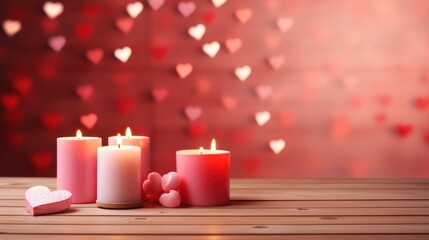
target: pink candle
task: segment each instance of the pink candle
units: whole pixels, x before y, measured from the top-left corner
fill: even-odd
[[[63,137],[57,138],[57,190],[69,190],[72,194],[72,203],[91,203],[96,201],[97,173],[97,148],[101,146],[102,139],[98,137],[82,137],[82,133],[78,129],[76,137]]]
[[[215,206],[229,204],[230,176],[230,152],[223,150],[216,150],[215,143],[213,139],[211,150],[205,150],[201,148],[198,150],[180,150],[176,152],[176,160],[177,170],[180,180],[180,193],[183,205],[196,206]]]
[[[145,136],[133,136],[129,127],[126,130],[126,136],[122,137],[122,141],[123,145],[127,145],[140,147],[141,151],[141,185],[147,177],[150,172],[150,138]],[[113,136],[108,138],[108,144],[109,146],[114,145],[116,145],[117,141],[117,136]],[[142,199],[145,199],[145,195],[146,194],[142,193]]]

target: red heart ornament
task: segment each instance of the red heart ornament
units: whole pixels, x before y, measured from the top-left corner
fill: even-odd
[[[48,187],[42,186],[34,186],[25,191],[25,204],[27,209],[32,216],[42,215],[60,212],[66,210],[70,207],[72,203],[71,199],[73,195],[69,191],[63,190],[53,191],[51,192]]]
[[[130,32],[134,24],[133,20],[131,18],[125,17],[126,18],[121,18],[117,20],[116,21],[116,25],[118,29],[122,31],[122,32],[126,34]]]
[[[90,114],[80,116],[80,120],[81,124],[85,126],[86,128],[91,129],[94,127],[98,120],[98,116],[94,113],[88,113]]]
[[[36,152],[32,154],[31,159],[32,165],[35,167],[37,171],[45,171],[50,165],[52,161],[52,155],[48,152]]]
[[[221,102],[224,107],[229,110],[232,110],[236,108],[237,102],[236,98],[235,98],[231,96],[221,96]]]
[[[75,33],[76,36],[81,40],[88,40],[91,36],[94,30],[94,28],[92,24],[88,23],[78,23],[80,24],[75,24],[73,29]]]
[[[241,9],[237,9],[235,13],[235,14],[237,18],[241,23],[245,23],[249,20],[252,15],[252,10],[249,8],[243,8]]]
[[[148,0],[148,4],[150,5],[152,9],[156,11],[157,10],[164,4],[165,0]]]
[[[91,49],[86,52],[86,55],[88,59],[91,63],[95,65],[99,64],[103,57],[104,57],[104,53],[103,49],[99,48],[94,48],[96,49]]]
[[[51,130],[56,128],[60,125],[62,116],[60,113],[44,113],[41,118],[41,120],[43,124],[45,127],[46,128]]]
[[[206,10],[201,13],[201,19],[203,23],[207,24],[211,24],[216,19],[217,15],[217,13],[215,11],[211,10]]]
[[[179,190],[179,177],[177,173],[175,172],[170,172],[168,173],[163,175],[162,177],[161,184],[162,182],[162,187],[165,192],[169,192],[171,190]]]
[[[130,113],[134,108],[136,103],[135,99],[134,99],[130,97],[122,97],[124,98],[119,98],[116,102],[116,107],[119,113],[126,115]]]
[[[171,190],[167,193],[164,193],[160,196],[159,201],[164,207],[172,208],[176,208],[180,206],[181,200],[181,198],[179,192],[175,190]]]
[[[166,55],[168,52],[168,48],[164,46],[154,46],[150,48],[151,55],[155,58],[160,60],[164,59]]]
[[[156,87],[151,90],[151,93],[155,101],[159,103],[160,102],[164,101],[168,96],[169,94],[169,90],[166,88],[160,87]]]
[[[33,85],[32,79],[30,77],[26,76],[20,76],[12,80],[12,84],[16,91],[17,91],[21,94],[25,95],[29,93]]]
[[[419,97],[415,98],[415,103],[416,107],[420,110],[425,110],[429,108],[429,97]]]
[[[77,87],[76,89],[76,93],[79,95],[82,100],[86,101],[92,96],[94,89],[92,85],[88,84],[84,85],[82,85]]]
[[[231,54],[232,54],[236,52],[241,48],[242,44],[242,40],[239,38],[232,38],[230,39],[226,39],[225,44],[226,47]]]
[[[20,102],[20,97],[18,94],[10,93],[8,94],[3,94],[1,97],[1,101],[6,110],[11,110],[16,109]]]
[[[202,136],[206,134],[207,128],[206,124],[202,123],[190,123],[187,128],[189,135],[193,138],[201,137]]]
[[[177,64],[176,67],[176,71],[177,73],[181,79],[185,79],[193,70],[193,66],[189,63],[186,63],[182,64]]]
[[[412,133],[413,129],[413,126],[409,124],[403,123],[402,124],[398,124],[394,126],[394,129],[398,135],[402,138],[404,138],[408,136]]]
[[[147,178],[143,183],[142,188],[149,200],[157,202],[159,198],[164,192],[162,188],[162,178],[160,174],[156,172],[152,172],[148,174]]]
[[[189,17],[195,10],[196,9],[196,5],[195,2],[189,1],[191,2],[180,2],[178,5],[178,9],[181,14],[185,17]]]
[[[202,111],[201,107],[195,106],[187,106],[184,111],[187,118],[192,122],[196,120],[201,116],[202,112]]]

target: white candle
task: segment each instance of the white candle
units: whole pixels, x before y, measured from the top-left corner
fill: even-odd
[[[117,144],[113,146],[98,147],[97,180],[97,206],[104,208],[129,208],[140,207],[142,202],[141,199],[141,150],[139,147],[122,145],[121,138],[118,133]]]

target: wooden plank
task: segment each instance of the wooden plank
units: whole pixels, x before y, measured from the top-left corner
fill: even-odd
[[[16,234],[221,234],[314,234],[394,234],[429,234],[429,224],[397,225],[393,224],[385,225],[247,225],[243,224],[233,225],[183,225],[180,224],[167,226],[163,225],[77,225],[45,225],[29,224],[24,226],[19,224],[5,224],[0,226],[0,232]]]
[[[165,208],[161,207],[155,208],[145,208],[117,210],[94,208],[71,208],[67,211],[55,215],[82,216],[169,216],[252,216],[256,217],[267,216],[379,216],[429,216],[429,208],[255,208],[251,206],[247,208],[233,208],[229,206],[219,206],[221,207],[199,208],[191,208],[187,207],[175,208]],[[28,216],[26,209],[22,207],[0,207],[0,216]]]
[[[229,206],[233,208],[249,208],[250,206],[253,208],[303,208],[344,208],[342,207],[351,208],[376,208],[380,207],[393,208],[398,207],[402,208],[413,207],[429,207],[429,200],[356,200],[352,201],[348,200],[338,201],[329,200],[325,201],[315,200],[317,201],[263,201],[257,200],[253,201],[249,200],[235,200],[230,202]],[[23,199],[11,200],[0,200],[0,207],[24,207],[25,203]],[[161,204],[145,201],[142,207],[149,208],[159,208]],[[73,204],[72,207],[81,208],[86,208],[97,207],[93,202],[88,204]]]
[[[187,216],[185,217],[169,216],[80,216],[55,215],[55,217],[49,216],[40,216],[36,217],[30,216],[0,216],[0,224],[22,224],[24,228],[26,224],[51,225],[73,225],[78,224],[101,225],[142,225],[155,224],[174,225],[178,223],[190,225],[226,224],[271,225],[339,225],[370,224],[429,224],[429,216],[319,216],[307,216],[303,217],[289,216],[269,216],[251,217],[245,218],[237,216],[213,216],[209,217],[201,216]]]
[[[31,240],[55,240],[59,239],[66,240],[80,240],[84,239],[101,240],[139,240],[143,239],[148,240],[223,240],[241,240],[245,239],[252,240],[313,240],[380,240],[425,240],[429,239],[429,235],[424,234],[412,235],[392,235],[394,234],[384,235],[379,234],[375,235],[342,235],[338,234],[334,235],[278,235],[270,234],[269,236],[265,235],[143,235],[77,235],[76,234],[70,235],[54,235],[56,234],[44,235],[39,234],[37,235],[31,235]],[[12,234],[10,235],[2,235],[2,240],[29,240],[29,234]]]

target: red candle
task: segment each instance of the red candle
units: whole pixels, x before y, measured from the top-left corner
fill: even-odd
[[[180,180],[180,193],[183,205],[196,206],[215,206],[229,204],[230,178],[230,152],[223,150],[216,150],[215,142],[213,139],[211,150],[204,150],[203,148],[191,150],[180,150],[176,152],[176,160],[177,170]]]
[[[57,189],[62,190],[69,190],[72,194],[72,203],[91,203],[96,201],[97,173],[97,149],[101,146],[102,140],[98,137],[83,137],[79,129],[75,137],[63,137],[57,138]]]

